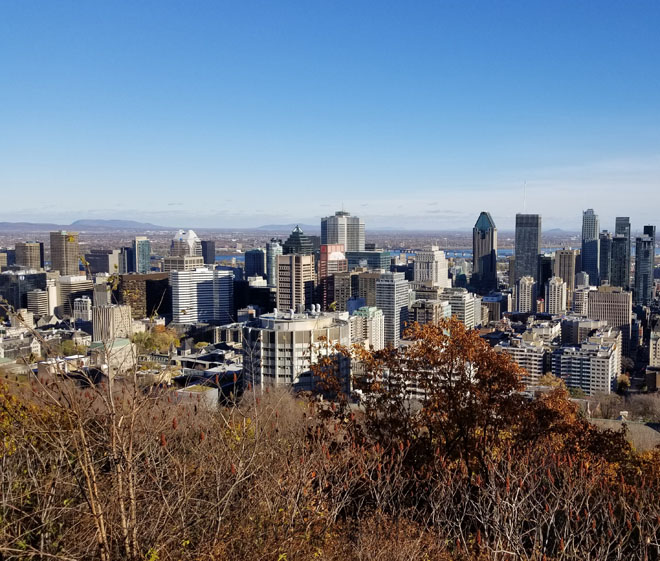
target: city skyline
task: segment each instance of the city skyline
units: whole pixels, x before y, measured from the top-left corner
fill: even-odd
[[[576,5],[421,3],[415,9],[359,3],[309,6],[301,3],[253,8],[200,2],[194,11],[166,2],[136,5],[13,4],[4,6],[1,40],[8,87],[3,94],[4,115],[0,181],[4,191],[0,220],[69,222],[79,218],[127,218],[175,227],[251,227],[300,221],[315,223],[343,206],[375,228],[412,224],[423,231],[468,228],[482,209],[491,212],[501,230],[513,230],[516,213],[541,213],[548,228],[575,229],[578,212],[597,205],[602,224],[612,224],[623,207],[633,224],[656,223],[652,205],[627,205],[656,191],[660,174],[660,114],[657,103],[660,39],[655,29],[660,4],[645,1],[623,8],[616,2]],[[566,213],[565,201],[570,201],[576,212]]]

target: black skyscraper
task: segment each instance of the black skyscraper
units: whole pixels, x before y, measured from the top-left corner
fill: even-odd
[[[516,214],[515,246],[515,284],[521,278],[528,275],[538,281],[538,258],[541,251],[541,216],[536,214]]]

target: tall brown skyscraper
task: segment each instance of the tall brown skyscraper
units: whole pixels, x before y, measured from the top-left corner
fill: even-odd
[[[44,244],[41,242],[31,242],[18,242],[15,244],[16,256],[16,265],[29,269],[42,269],[44,266]]]
[[[58,231],[50,233],[50,243],[51,269],[59,271],[62,276],[75,275],[80,274],[79,265],[80,252],[79,249],[79,236],[77,232]]]
[[[566,283],[568,303],[572,303],[572,296],[575,289],[576,263],[579,250],[571,249],[564,249],[555,251],[554,272],[554,276],[559,277]]]

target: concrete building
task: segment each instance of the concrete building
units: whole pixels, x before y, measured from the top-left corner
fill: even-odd
[[[613,386],[621,370],[620,334],[609,334],[589,337],[587,341],[578,346],[572,347],[562,347],[552,352],[552,373],[563,379],[569,388],[579,388],[588,395],[593,395],[597,393],[610,393]]]
[[[86,267],[92,275],[99,273],[117,274],[119,271],[120,251],[115,249],[111,250],[99,249],[94,249],[84,255]]]
[[[450,286],[448,274],[448,267],[444,252],[439,250],[438,246],[433,246],[429,249],[415,252],[415,257],[413,269],[413,277],[416,282],[423,281],[429,281],[434,286],[445,288]]]
[[[636,238],[635,268],[634,283],[634,304],[637,306],[649,306],[653,299],[653,279],[655,259],[655,226],[649,225],[644,226],[643,235]]]
[[[204,258],[201,256],[168,256],[163,259],[163,272],[168,273],[174,271],[192,271],[204,267]]]
[[[338,273],[334,274],[334,295],[333,299],[336,304],[337,311],[348,311],[348,304],[350,300],[359,297],[359,273],[354,271]],[[375,300],[375,293],[374,295],[374,302]]]
[[[83,296],[75,299],[73,305],[73,321],[92,322],[92,299],[87,296]]]
[[[234,321],[233,283],[234,277],[231,271],[215,270],[204,268],[199,268],[193,271],[173,271],[168,274],[172,297],[172,318],[174,323],[185,324],[207,323],[226,324]]]
[[[170,249],[170,256],[175,257],[183,257],[190,256],[203,258],[201,241],[200,239],[193,230],[178,230],[172,239]]]
[[[130,306],[124,305],[106,305],[102,306],[94,306],[91,310],[93,329],[93,342],[101,341],[106,342],[110,342],[118,338],[129,338],[132,334],[132,318]]]
[[[566,283],[567,295],[567,304],[569,307],[572,303],[572,296],[575,289],[576,261],[579,254],[579,250],[564,248],[555,252],[553,276],[559,277]]]
[[[596,287],[588,287],[582,287],[575,290],[573,295],[572,310],[576,315],[584,316],[586,317],[588,313],[588,304],[589,294],[594,291],[597,290]]]
[[[84,296],[93,297],[93,281],[83,276],[75,275],[69,276],[61,276],[56,280],[58,296],[58,306],[55,313],[60,317],[71,317],[73,312],[73,304],[76,298]]]
[[[607,328],[607,322],[603,320],[595,320],[579,316],[569,316],[561,319],[561,344],[564,346],[574,346],[582,343],[597,330],[601,330]]]
[[[341,244],[321,244],[318,268],[318,300],[321,305],[321,309],[325,311],[334,303],[335,281],[335,275],[348,272],[348,262],[344,253],[344,246]]]
[[[545,294],[545,311],[549,314],[564,314],[567,310],[567,287],[565,282],[559,277],[554,276],[550,279],[546,285]]]
[[[0,299],[4,299],[13,309],[28,308],[28,293],[36,289],[46,290],[47,284],[47,273],[34,270],[22,270],[20,271],[7,271],[0,273]],[[0,310],[0,315],[4,316],[3,310]]]
[[[449,301],[435,300],[417,300],[411,305],[409,316],[411,322],[416,322],[421,325],[430,324],[438,324],[442,319],[446,319],[450,318],[452,314],[451,305]]]
[[[344,246],[346,252],[361,252],[365,250],[365,226],[363,221],[359,217],[351,216],[350,213],[343,211],[336,211],[334,216],[322,218],[321,223],[321,245],[331,245],[340,244]]]
[[[278,257],[277,295],[276,306],[277,310],[292,310],[302,311],[315,302],[314,296],[316,275],[313,255],[285,254]]]
[[[128,338],[115,338],[108,342],[102,341],[92,342],[89,348],[90,358],[90,363],[102,369],[111,377],[132,372],[135,368],[137,364],[137,354],[135,346]]]
[[[349,318],[351,340],[351,344],[358,344],[363,346],[368,349],[379,350],[385,348],[385,321],[383,312],[379,308],[364,306],[355,311]]]
[[[59,231],[50,233],[50,249],[51,269],[58,271],[63,276],[81,275],[79,264],[80,260],[79,239],[79,234],[75,232]]]
[[[473,268],[472,272],[471,283],[474,287],[483,292],[497,290],[497,229],[489,212],[481,212],[481,213],[473,229]]]
[[[16,258],[16,265],[22,268],[27,269],[41,270],[45,267],[44,254],[44,246],[43,242],[29,241],[25,242],[16,242],[15,246]]]
[[[529,276],[521,277],[516,286],[516,311],[523,313],[536,313],[536,308],[537,294],[536,283],[533,277]]]
[[[599,287],[598,290],[588,292],[588,303],[587,318],[606,321],[609,328],[617,328],[622,334],[623,347],[624,353],[628,354],[631,337],[632,313],[632,294],[617,287]]]
[[[512,311],[512,297],[510,292],[499,292],[497,293],[492,293],[482,298],[482,306],[486,306],[488,308],[490,321],[499,321],[502,317],[503,313]]]
[[[448,302],[451,307],[451,314],[464,324],[468,329],[472,329],[480,325],[482,320],[482,310],[481,312],[482,299],[476,295],[467,291],[465,288],[456,287],[444,289],[439,296],[440,300]]]
[[[534,386],[539,384],[539,380],[546,372],[546,356],[548,352],[544,343],[539,337],[531,333],[523,333],[525,334],[513,336],[510,340],[500,343],[494,347],[496,351],[508,353],[514,361],[525,370],[522,379],[526,385]]]
[[[529,276],[537,280],[538,270],[538,257],[541,252],[541,235],[542,223],[541,216],[536,214],[517,214],[516,219],[515,242],[515,253],[514,284],[517,285],[518,281],[525,276]]]
[[[297,390],[314,391],[317,387],[318,380],[313,376],[310,367],[320,356],[336,356],[337,374],[346,393],[350,392],[350,359],[338,356],[333,346],[337,344],[349,347],[351,343],[351,332],[347,313],[282,313],[278,311],[272,314],[265,314],[253,321],[243,325],[242,332],[244,383],[258,392],[265,386],[279,386],[292,387]]]
[[[363,271],[359,272],[358,287],[358,297],[363,299],[368,307],[376,306],[377,298],[377,283],[381,276],[386,270],[382,269],[381,270],[371,271]]]
[[[43,289],[35,289],[27,292],[27,309],[35,315],[40,316],[51,315],[49,311],[48,292]]]
[[[409,292],[408,281],[405,280],[405,275],[401,273],[384,272],[376,282],[376,306],[383,311],[385,324],[385,343],[394,347],[398,347],[400,342],[401,336],[408,321]]]
[[[657,322],[650,331],[649,338],[649,366],[653,368],[660,368],[660,322]]]

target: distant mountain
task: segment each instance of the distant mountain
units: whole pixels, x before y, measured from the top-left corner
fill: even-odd
[[[293,224],[268,225],[264,225],[256,228],[257,230],[276,231],[285,231],[289,232],[293,230],[297,225],[305,232],[316,232],[320,231],[320,225],[298,224],[293,223]]]
[[[0,222],[0,232],[27,232],[48,231],[61,229],[64,227],[56,224],[21,222]]]
[[[71,231],[86,230],[108,231],[115,230],[137,230],[141,231],[158,230],[172,230],[175,228],[160,226],[148,223],[126,220],[78,220],[68,225],[48,223],[12,222],[0,222],[0,232],[46,232],[60,230],[73,230]]]
[[[86,220],[78,220],[69,225],[70,229],[87,230],[93,229],[96,230],[170,230],[174,228],[155,225],[150,223],[146,223],[129,220],[111,220],[90,219]]]

